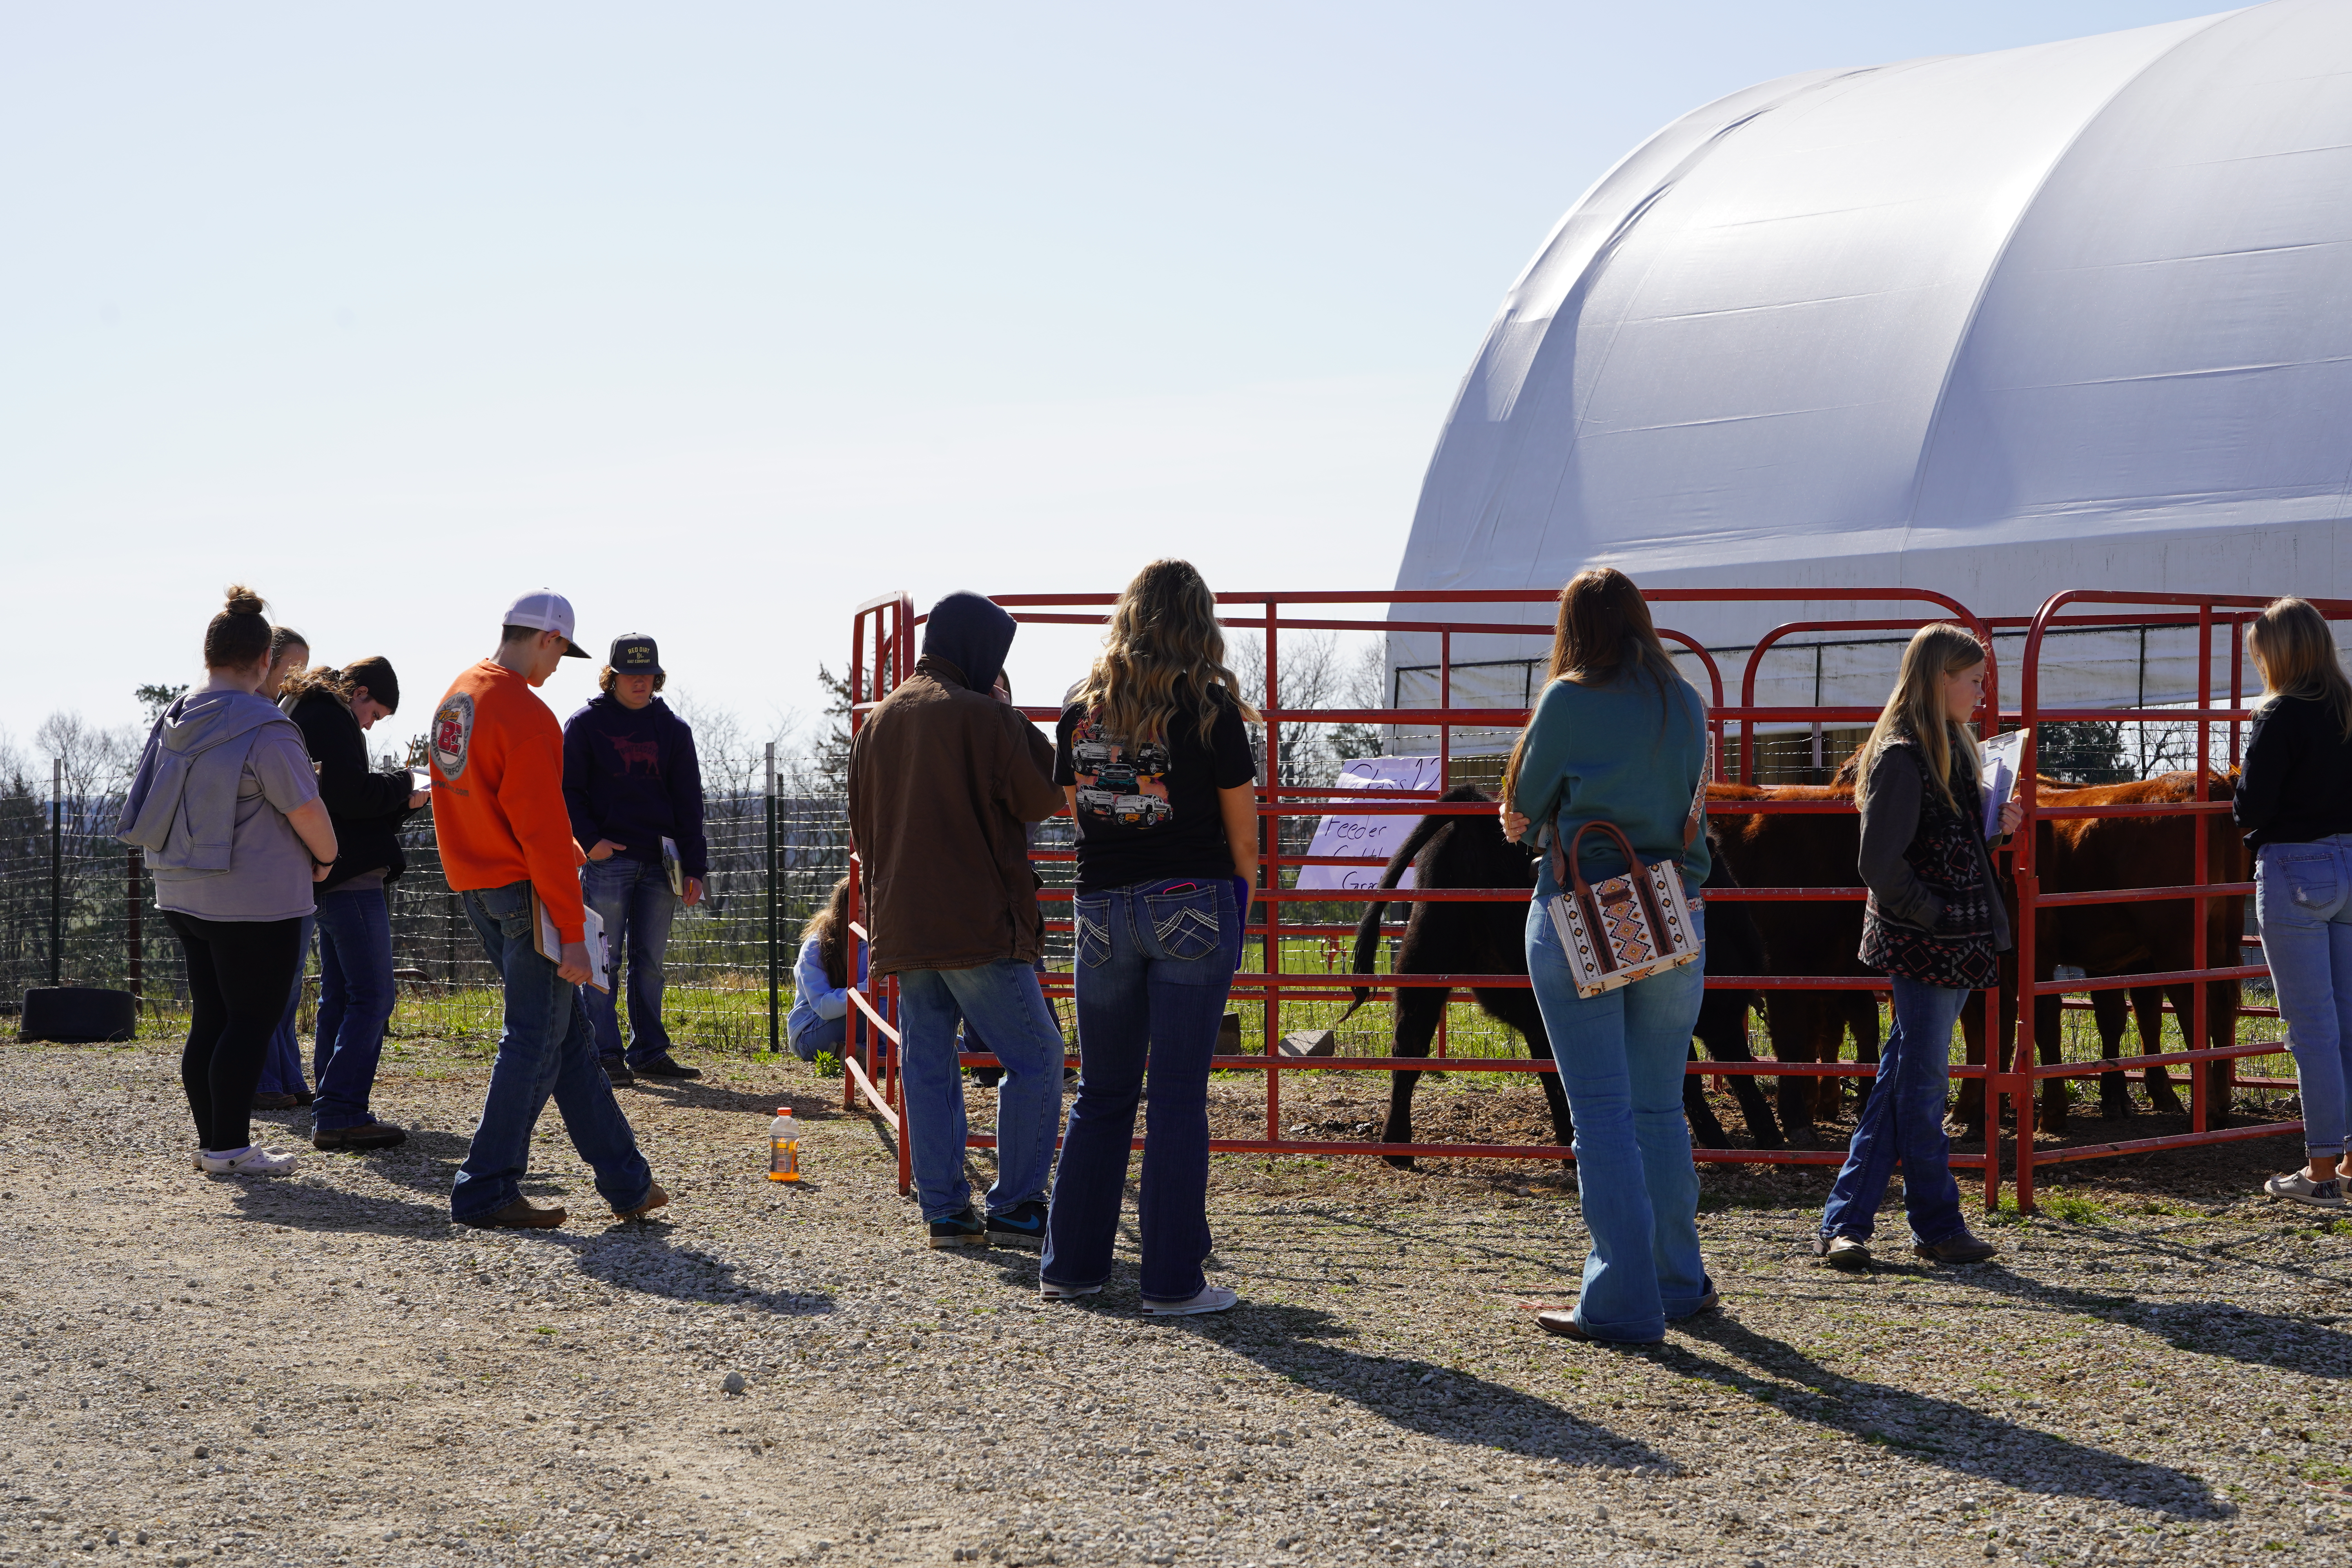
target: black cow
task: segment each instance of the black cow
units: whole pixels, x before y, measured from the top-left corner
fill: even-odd
[[[1394,967],[1397,973],[1526,973],[1524,902],[1413,902]],[[1433,815],[1423,818],[1391,858],[1378,886],[1393,889],[1409,865],[1423,889],[1533,889],[1535,864],[1525,850],[1507,842],[1492,811],[1467,816]],[[1450,993],[1437,986],[1397,988],[1393,1056],[1427,1058]],[[1749,1060],[1745,1016],[1754,998],[1745,993],[1709,993],[1695,1032],[1717,1060]],[[1550,1045],[1532,992],[1525,988],[1473,987],[1480,1009],[1521,1034],[1533,1058],[1549,1058]],[[1708,942],[1718,963],[1738,973],[1761,973],[1760,947],[1754,927],[1738,904],[1709,911]],[[1780,1148],[1782,1135],[1752,1077],[1738,1076],[1730,1082],[1760,1146]],[[1412,1142],[1412,1100],[1419,1071],[1393,1071],[1384,1142]],[[1695,1078],[1685,1081],[1685,1099],[1697,1141],[1708,1147],[1727,1147],[1727,1140]],[[1385,903],[1370,902],[1358,923],[1352,973],[1373,973]],[[1574,1125],[1557,1074],[1538,1074],[1560,1145],[1571,1143]],[[1442,801],[1492,804],[1492,798],[1473,785],[1446,791]],[[1370,988],[1356,988],[1349,1016],[1370,997]],[[1391,1164],[1411,1169],[1410,1156],[1388,1156]]]

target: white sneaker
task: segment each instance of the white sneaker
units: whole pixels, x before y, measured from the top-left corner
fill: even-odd
[[[2325,1209],[2342,1210],[2347,1207],[2343,1193],[2343,1183],[2337,1179],[2316,1183],[2310,1181],[2302,1170],[2298,1170],[2268,1179],[2263,1189],[2271,1195]]]
[[[1155,1302],[1146,1300],[1141,1306],[1146,1316],[1199,1315],[1223,1312],[1234,1307],[1238,1300],[1237,1292],[1226,1288],[1207,1285],[1194,1297],[1181,1302]]]
[[[196,1158],[196,1170],[209,1175],[239,1176],[279,1176],[292,1173],[299,1163],[294,1155],[254,1146],[232,1155],[223,1155],[201,1151]]]
[[[1088,1286],[1067,1285],[1051,1281],[1040,1280],[1040,1296],[1046,1300],[1075,1300],[1100,1294],[1105,1287],[1099,1283]]]

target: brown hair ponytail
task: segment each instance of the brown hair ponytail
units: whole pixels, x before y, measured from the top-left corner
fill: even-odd
[[[224,608],[210,620],[205,635],[204,654],[207,669],[246,668],[267,658],[271,651],[272,629],[264,614],[268,605],[257,593],[240,584],[226,590]]]

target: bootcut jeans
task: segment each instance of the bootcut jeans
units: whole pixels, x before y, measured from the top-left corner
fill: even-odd
[[[1696,1225],[1698,1183],[1682,1095],[1687,1053],[1704,993],[1704,914],[1694,900],[1692,926],[1701,943],[1701,959],[1592,997],[1580,997],[1551,917],[1540,898],[1531,903],[1524,934],[1531,982],[1575,1125],[1573,1147],[1580,1205],[1591,1243],[1573,1320],[1591,1337],[1626,1343],[1662,1340],[1667,1321],[1698,1311],[1709,1287]]]
[[[299,916],[299,936],[295,974],[281,1016],[272,1035],[266,1054],[257,1093],[285,1093],[299,1095],[310,1091],[304,1075],[297,1027],[299,1007],[308,958],[312,949],[316,916]]]
[[[1928,1247],[1961,1235],[1967,1227],[1949,1163],[1948,1139],[1943,1128],[1948,1102],[1950,1039],[1960,1011],[1975,992],[1927,984],[1898,975],[1891,976],[1893,1021],[1872,1086],[1821,1221],[1823,1237],[1843,1235],[1866,1242],[1874,1232],[1875,1217],[1898,1160],[1905,1175],[1905,1210],[1915,1243]]]
[[[1137,1111],[1147,1071],[1150,1079],[1138,1209],[1141,1297],[1156,1303],[1187,1301],[1206,1285],[1202,1264],[1213,1247],[1204,1205],[1211,1157],[1205,1100],[1211,1062],[1235,967],[1239,924],[1233,887],[1225,879],[1162,879],[1075,897],[1076,986],[1081,1073],[1054,1189],[1040,1279],[1057,1285],[1098,1286],[1110,1276]]]
[[[367,1125],[374,1120],[369,1108],[385,1031],[396,1000],[387,889],[380,885],[339,889],[318,896],[316,914],[321,975],[314,1050],[317,1095],[313,1109],[315,1128],[323,1131]]]
[[[940,1221],[967,1208],[972,1196],[965,1173],[968,1120],[957,1047],[958,1021],[964,1018],[983,1033],[1005,1071],[997,1088],[996,1178],[985,1198],[990,1213],[1002,1213],[1047,1195],[1058,1133],[1065,1042],[1030,964],[1006,960],[968,968],[898,972],[902,1087],[913,1181],[926,1222]]]
[[[652,1176],[600,1062],[578,987],[560,978],[557,964],[535,952],[530,882],[521,880],[500,888],[462,892],[461,902],[503,984],[503,1027],[479,1123],[452,1186],[451,1216],[461,1223],[495,1212],[520,1195],[536,1121],[551,1094],[575,1149],[594,1173],[596,1189],[616,1214],[637,1206],[651,1192]]]
[[[672,1047],[661,1016],[665,985],[663,965],[671,925],[681,900],[670,889],[663,864],[641,862],[616,852],[605,860],[585,862],[581,871],[583,900],[604,921],[608,962],[605,989],[586,988],[585,1001],[600,1055],[608,1058],[624,1057],[618,1004],[625,988],[630,1037],[625,1058],[632,1068],[646,1067],[667,1055]]]
[[[2296,1063],[2307,1154],[2325,1158],[2343,1155],[2352,1136],[2352,1111],[2347,1111],[2347,1095],[2352,1095],[2352,835],[2340,835],[2308,842],[2267,844],[2257,852],[2256,915],[2291,1052]]]

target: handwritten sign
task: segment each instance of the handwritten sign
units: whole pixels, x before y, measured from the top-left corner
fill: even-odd
[[[1307,866],[1300,868],[1297,887],[1301,889],[1368,889],[1378,886],[1385,864],[1422,819],[1413,814],[1349,816],[1340,812],[1321,817],[1308,849],[1309,856],[1365,857],[1373,863],[1361,866]],[[1354,759],[1344,763],[1335,785],[1345,790],[1440,792],[1443,786],[1437,756],[1405,756]],[[1398,886],[1413,887],[1413,873],[1408,867]]]

